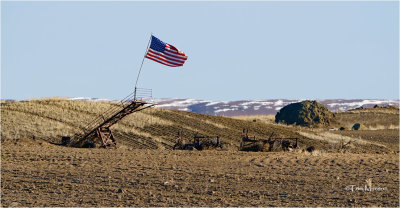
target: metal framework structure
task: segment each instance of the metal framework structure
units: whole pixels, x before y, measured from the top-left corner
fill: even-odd
[[[242,141],[240,145],[240,149],[242,150],[246,146],[252,145],[258,142],[261,142],[265,144],[270,144],[269,149],[271,151],[273,147],[274,143],[275,144],[279,145],[282,149],[286,151],[290,148],[298,148],[298,142],[299,138],[277,138],[273,137],[274,133],[271,134],[268,139],[258,139],[254,136],[248,136],[248,129],[243,129],[242,136]],[[289,141],[295,140],[295,143]]]
[[[73,140],[74,141],[74,146],[83,147],[85,142],[90,141],[95,142],[96,140],[100,142],[102,147],[107,148],[115,148],[117,143],[115,138],[110,128],[113,125],[125,117],[131,114],[151,107],[155,105],[144,100],[146,98],[152,98],[152,93],[151,89],[135,88],[135,91],[119,102],[102,114],[91,121],[86,125],[84,133],[82,134],[75,135]]]
[[[182,136],[182,131],[178,131],[177,137],[176,139],[176,143],[173,148],[175,150],[191,150],[195,149],[197,150],[201,150],[209,148],[222,148],[222,143],[219,136],[213,136],[201,135],[197,133],[193,136],[193,141],[192,143],[184,144],[184,142]],[[213,141],[209,139],[211,139],[216,139]]]
[[[210,139],[210,138],[214,139],[214,138],[216,139],[216,143],[215,145],[216,147],[220,146],[220,137],[218,136],[213,136],[201,135],[197,133],[196,133],[193,138],[193,144],[197,145],[195,146],[200,146],[201,142],[200,144],[200,139]]]
[[[111,108],[95,119],[87,124],[82,134],[78,134],[73,137],[72,141],[74,146],[83,147],[85,142],[89,141],[100,140],[101,142],[101,146],[107,148],[116,147],[116,140],[110,128],[113,125],[128,115],[132,113],[140,111],[153,106],[156,104],[146,102],[144,98],[152,98],[152,89],[137,88],[140,75],[146,55],[149,49],[152,38],[152,33],[151,35],[148,44],[139,69],[135,84],[134,92],[129,95]],[[69,136],[62,139],[62,144],[66,145],[67,144],[71,145]],[[94,144],[92,142],[92,147]]]

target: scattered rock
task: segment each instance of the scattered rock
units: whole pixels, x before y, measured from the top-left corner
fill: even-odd
[[[344,127],[341,127],[338,129],[342,131],[345,130],[347,129]]]
[[[335,122],[335,117],[333,113],[329,111],[327,107],[321,104],[316,101],[302,101],[304,102],[294,103],[290,104],[284,107],[276,114],[275,119],[275,123],[293,124],[310,127],[319,126],[328,126]]]
[[[309,146],[309,148],[308,146],[306,150],[311,153],[311,152],[315,151],[315,147],[313,146]]]
[[[123,190],[122,189],[118,189],[117,192],[118,193],[123,193]]]
[[[169,181],[165,181],[164,184],[164,185],[168,186],[166,185],[173,185],[174,183],[174,181],[172,180],[167,180]]]
[[[355,123],[352,128],[352,130],[361,130],[362,126],[360,123]]]
[[[348,203],[356,203],[356,199],[350,199],[349,198]]]

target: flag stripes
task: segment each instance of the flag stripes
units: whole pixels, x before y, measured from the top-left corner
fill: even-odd
[[[174,67],[183,66],[183,65],[187,59],[187,58],[186,54],[169,44],[163,42],[157,38],[153,36],[152,37],[150,47],[145,57],[149,59],[165,65],[167,66]]]

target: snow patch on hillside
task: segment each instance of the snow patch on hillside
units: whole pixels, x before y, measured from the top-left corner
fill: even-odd
[[[253,100],[231,101],[212,101],[192,99],[162,98],[154,98],[150,103],[157,103],[156,108],[164,108],[171,109],[216,115],[223,115],[227,116],[240,115],[258,115],[262,114],[266,115],[275,114],[285,106],[289,104],[303,101],[305,99],[289,100],[284,99],[272,100]],[[380,105],[385,106],[390,105],[399,106],[399,100],[363,99],[346,100],[340,99],[333,99],[331,100],[316,100],[328,107],[329,110],[333,112],[351,110],[362,106],[372,107],[375,105]],[[81,97],[69,98],[71,100],[81,100],[98,102],[103,101],[110,101],[112,100],[105,99]]]
[[[392,100],[361,100],[363,101],[355,102],[346,102],[346,101],[339,103],[333,103],[327,104],[329,108],[330,107],[342,106],[355,107],[360,107],[366,105],[393,105],[397,103],[398,105],[398,101]]]

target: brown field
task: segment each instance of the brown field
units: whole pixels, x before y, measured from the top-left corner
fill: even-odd
[[[320,153],[313,155],[298,152],[286,153],[271,153],[261,152],[257,153],[230,151],[179,151],[157,150],[129,150],[81,149],[56,146],[40,141],[20,140],[15,142],[5,142],[2,146],[2,206],[15,206],[386,206],[395,207],[399,206],[398,155]],[[385,189],[378,191],[345,190],[351,186],[364,187],[368,179],[372,179],[372,187]]]
[[[364,126],[381,126],[375,129],[370,128],[360,131],[345,130],[313,129],[275,124],[258,120],[243,120],[162,109],[151,109],[130,115],[112,128],[118,140],[119,149],[86,149],[65,147],[54,144],[59,142],[62,135],[72,135],[84,129],[85,121],[92,119],[108,108],[117,103],[74,101],[59,99],[44,99],[24,102],[2,103],[1,110],[1,206],[189,206],[376,206],[399,207],[399,128],[398,111],[382,112],[359,113],[345,112],[339,115],[339,126],[356,122],[365,122]],[[272,132],[281,137],[300,137],[300,150],[292,152],[244,152],[236,150],[241,140],[242,128],[249,128],[249,134],[266,139]],[[217,135],[234,147],[227,151],[183,151],[171,150],[178,131],[183,131],[184,138],[190,140],[195,132],[207,135]],[[312,144],[318,149],[312,154],[301,150]],[[338,149],[338,143],[352,141],[347,149]],[[372,187],[372,191],[364,190],[366,185]]]

